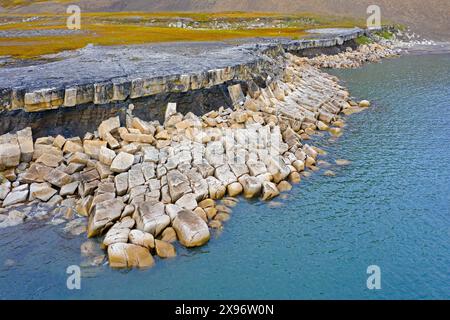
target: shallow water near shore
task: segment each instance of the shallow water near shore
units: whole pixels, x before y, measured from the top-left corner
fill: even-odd
[[[364,112],[347,117],[343,136],[337,139],[326,135],[311,142],[327,151],[328,155],[320,157],[331,164],[295,186],[285,199],[278,198],[269,203],[241,200],[221,234],[214,233],[209,245],[190,251],[177,246],[178,257],[171,260],[157,260],[155,267],[149,270],[116,271],[106,266],[95,268],[82,268],[81,290],[67,290],[67,266],[83,264],[79,246],[85,241],[84,236],[74,237],[64,233],[61,226],[50,226],[36,220],[17,227],[0,230],[0,298],[51,299],[267,299],[371,299],[450,298],[450,88],[450,55],[406,56],[368,65],[356,70],[332,70],[346,85],[353,96],[371,100],[374,106]],[[369,265],[378,265],[381,269],[381,290],[368,291],[366,270]],[[346,167],[333,164],[335,159],[348,159],[352,163]],[[333,170],[337,176],[330,177],[323,175],[324,170]]]

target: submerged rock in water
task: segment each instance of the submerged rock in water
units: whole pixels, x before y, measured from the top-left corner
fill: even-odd
[[[95,241],[91,240],[87,240],[81,244],[80,249],[81,255],[87,257],[93,257],[99,254],[100,252],[98,245]]]
[[[6,207],[10,206],[27,201],[29,193],[28,185],[25,184],[14,188],[11,191],[6,197],[3,202],[3,206]]]
[[[171,258],[176,256],[176,252],[175,247],[171,244],[165,241],[159,240],[155,240],[155,246],[157,255],[161,258]]]
[[[266,201],[274,198],[280,194],[280,193],[277,187],[274,183],[265,181],[267,182],[263,182],[262,187],[262,200]]]
[[[370,102],[367,100],[361,100],[359,103],[359,107],[365,108],[370,106]]]
[[[87,231],[87,223],[85,218],[77,218],[77,219],[69,221],[66,225],[63,230],[68,233],[69,233],[74,236],[77,236]]]
[[[11,259],[6,259],[4,262],[4,267],[9,268],[15,266],[16,264],[15,260]]]
[[[291,190],[292,189],[292,185],[289,182],[285,181],[281,181],[277,186],[277,187],[280,193],[281,192],[287,192]]]
[[[26,218],[26,214],[17,210],[13,210],[9,212],[7,216],[3,217],[3,221],[0,220],[0,229],[3,228],[15,226],[20,224],[23,223]]]
[[[92,237],[102,233],[106,229],[110,227],[114,221],[120,218],[123,208],[124,210],[125,204],[119,199],[111,199],[97,204],[92,215],[90,215],[88,227],[88,237]]]
[[[323,173],[325,176],[333,177],[337,175],[336,174],[335,172],[331,170],[328,170]]]
[[[108,251],[109,265],[113,268],[134,268],[132,267],[145,268],[152,267],[154,264],[154,260],[148,249],[134,244],[124,243],[116,243],[108,246]]]
[[[344,166],[352,164],[351,163],[351,161],[344,159],[338,159],[334,161],[336,162],[335,163],[340,166]]]

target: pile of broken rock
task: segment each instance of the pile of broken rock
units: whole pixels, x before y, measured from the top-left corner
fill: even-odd
[[[125,123],[121,123],[119,117],[113,117],[102,122],[94,133],[87,133],[83,138],[43,137],[33,140],[31,128],[0,136],[0,227],[17,224],[27,216],[18,210],[22,204],[46,203],[65,220],[74,220],[74,215],[87,217],[87,237],[103,236],[103,248],[107,250],[110,267],[148,267],[154,264],[153,254],[163,258],[175,257],[176,251],[173,242],[177,240],[184,246],[190,248],[204,245],[210,238],[210,228],[221,228],[223,222],[227,220],[236,201],[235,197],[241,194],[247,198],[260,196],[264,200],[269,200],[291,189],[291,183],[300,183],[300,173],[306,169],[316,169],[316,162],[320,149],[301,143],[317,130],[328,131],[332,134],[339,133],[344,124],[339,114],[359,111],[360,107],[351,101],[347,91],[337,83],[337,79],[293,56],[288,55],[285,78],[273,82],[265,88],[260,88],[254,83],[250,83],[245,97],[239,84],[229,87],[229,93],[235,103],[235,109],[220,108],[199,117],[191,113],[184,115],[177,112],[175,103],[167,106],[165,123],[161,124],[157,121],[144,121],[132,115],[133,105],[129,107]]]

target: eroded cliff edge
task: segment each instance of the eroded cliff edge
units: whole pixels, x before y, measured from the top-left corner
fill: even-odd
[[[249,84],[254,82],[260,87],[265,87],[282,76],[285,66],[283,54],[287,52],[307,56],[336,53],[344,51],[346,47],[356,47],[355,39],[362,35],[367,35],[370,31],[359,29],[348,29],[336,34],[323,35],[320,39],[292,41],[280,39],[241,44],[221,43],[190,43],[118,47],[88,47],[76,52],[62,53],[57,61],[31,66],[0,68],[0,133],[20,130],[31,125],[35,137],[51,134],[80,135],[95,128],[104,120],[117,114],[124,120],[126,107],[132,102],[135,106],[134,114],[145,120],[162,120],[168,102],[176,102],[181,113],[192,112],[199,115],[222,106],[230,107],[234,104],[227,88],[231,85],[240,83],[245,95]]]

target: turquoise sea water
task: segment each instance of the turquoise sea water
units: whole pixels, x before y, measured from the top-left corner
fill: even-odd
[[[329,153],[321,159],[333,163],[337,159],[349,159],[352,165],[340,167],[333,164],[329,169],[336,172],[336,177],[328,177],[319,172],[304,180],[289,193],[287,199],[276,199],[272,204],[242,200],[232,213],[232,217],[221,234],[216,234],[207,246],[189,251],[179,247],[177,259],[158,261],[155,268],[145,271],[118,271],[103,267],[83,274],[80,290],[68,290],[66,286],[66,266],[81,263],[79,246],[86,239],[65,235],[58,226],[46,226],[39,222],[32,222],[13,228],[0,230],[0,298],[109,299],[380,299],[450,299],[450,55],[421,55],[388,60],[355,70],[331,71],[341,78],[354,96],[371,100],[374,106],[365,112],[348,117],[344,135],[338,139],[319,138],[314,142]],[[381,290],[369,291],[366,286],[368,265],[378,265],[381,269]],[[14,260],[13,266],[4,266],[6,259]]]

